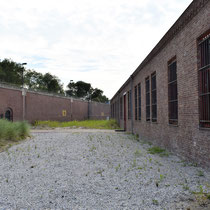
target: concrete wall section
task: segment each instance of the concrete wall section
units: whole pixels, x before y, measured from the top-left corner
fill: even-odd
[[[67,98],[58,97],[54,96],[48,96],[41,94],[33,92],[27,92],[26,99],[26,119],[31,122],[32,122],[36,120],[53,120],[51,119],[58,121],[70,121],[71,119],[71,104],[69,99]]]

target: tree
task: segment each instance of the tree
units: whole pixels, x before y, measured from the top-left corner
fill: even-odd
[[[52,75],[49,73],[44,74],[37,72],[33,70],[27,70],[20,64],[15,62],[10,59],[4,59],[4,60],[0,62],[0,81],[18,85],[22,85],[23,82],[28,87],[35,90],[43,90],[51,92],[60,93],[64,93],[63,86],[60,81],[56,76]],[[23,80],[24,77],[24,82]]]
[[[92,84],[81,81],[79,81],[75,83],[74,83],[72,79],[67,86],[68,88],[68,90],[66,92],[67,95],[76,97],[81,98],[88,99],[86,98],[90,95],[91,89],[91,85]]]
[[[91,85],[92,84],[81,81],[79,81],[75,83],[71,79],[69,83],[67,86],[68,90],[66,90],[66,93],[67,95],[76,97],[94,101],[101,102],[105,103],[109,101],[109,99],[105,96],[103,95],[103,91],[97,88],[93,89]]]
[[[44,74],[44,75],[35,71],[28,70],[26,74],[25,75],[25,84],[30,88],[36,90],[42,90],[57,93],[64,93],[63,86],[60,81],[57,77],[52,75],[49,73]]]
[[[27,86],[31,89],[37,90],[41,89],[42,90],[44,89],[43,76],[42,74],[35,71],[29,70],[28,70],[25,75],[24,77],[24,81]]]
[[[4,60],[0,62],[0,81],[1,81],[14,84],[21,85],[22,83],[22,75],[25,69],[24,68],[22,65],[15,62],[10,59],[4,59]]]
[[[54,76],[49,73],[45,73],[47,74],[43,75],[43,82],[45,86],[45,89],[50,92],[60,93],[64,93],[63,89],[63,85],[61,84],[60,79],[59,79],[55,76]]]

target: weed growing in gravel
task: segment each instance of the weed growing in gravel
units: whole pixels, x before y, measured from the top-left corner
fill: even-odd
[[[129,136],[128,134],[128,139],[133,140],[139,141],[139,135],[138,134],[134,135],[136,134],[130,134]]]
[[[204,172],[200,170],[199,170],[197,174],[199,174],[197,175],[201,177],[204,176]]]
[[[152,201],[153,205],[159,205],[159,202],[157,200],[153,199]]]
[[[162,174],[160,174],[160,182],[166,177]]]
[[[137,149],[134,154],[134,155],[138,157],[142,155],[140,148],[139,150]]]
[[[148,153],[153,154],[158,154],[162,157],[163,156],[169,156],[169,154],[166,150],[156,146],[152,147],[148,149]]]
[[[190,189],[188,185],[189,184],[182,184],[183,188],[184,191],[188,191]]]
[[[134,159],[132,165],[133,168],[136,167],[137,163],[136,165],[136,159]]]
[[[121,167],[121,165],[119,163],[118,166],[115,167],[116,173]]]
[[[96,173],[101,175],[102,176],[104,175],[102,173],[106,170],[102,169],[99,169]]]
[[[205,205],[208,201],[209,199],[210,201],[210,192],[205,192],[202,185],[199,186],[199,191],[197,192],[192,192],[196,197],[196,199],[201,206],[205,206]]]

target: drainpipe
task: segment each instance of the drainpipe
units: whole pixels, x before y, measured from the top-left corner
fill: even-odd
[[[132,135],[134,133],[133,130],[133,77],[131,74],[130,78],[130,82],[131,94],[131,99],[130,97],[131,101],[131,129]]]
[[[88,121],[90,118],[90,102],[88,98]]]
[[[73,121],[73,104],[74,102],[72,97],[70,100],[71,103],[70,108],[71,119],[70,117],[71,121]]]

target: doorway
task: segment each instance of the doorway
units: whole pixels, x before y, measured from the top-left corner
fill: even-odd
[[[5,119],[7,119],[9,121],[13,121],[13,114],[12,109],[8,108],[5,113]]]
[[[124,129],[126,132],[126,93],[124,96]]]

